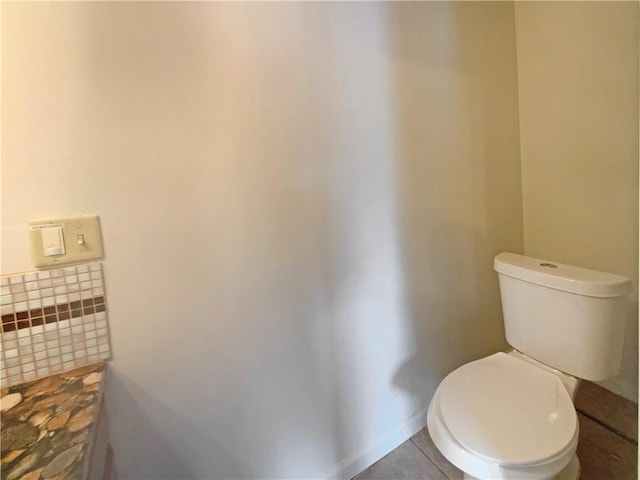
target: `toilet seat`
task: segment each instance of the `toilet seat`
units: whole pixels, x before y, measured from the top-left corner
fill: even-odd
[[[449,430],[462,445],[487,460],[509,465],[541,463],[557,454],[570,442],[576,431],[577,417],[571,398],[559,379],[555,375],[501,352],[465,365],[452,372],[441,384],[440,403],[443,418]]]
[[[570,396],[557,376],[506,353],[498,353],[458,368],[445,378],[436,391],[429,410],[429,430],[434,441],[442,453],[453,463],[464,471],[479,478],[547,478],[559,472],[570,462],[577,446],[578,434],[577,416]]]

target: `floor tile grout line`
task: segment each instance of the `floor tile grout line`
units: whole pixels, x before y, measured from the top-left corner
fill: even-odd
[[[581,414],[587,418],[593,421],[623,439],[637,447],[638,441],[620,431],[616,429],[612,426],[592,415],[582,410],[577,408],[577,412]]]
[[[443,471],[437,463],[425,452],[415,440],[414,440],[412,436],[409,440],[415,445],[418,449],[429,461],[432,464],[448,479],[451,480],[451,477],[448,476],[447,473]]]

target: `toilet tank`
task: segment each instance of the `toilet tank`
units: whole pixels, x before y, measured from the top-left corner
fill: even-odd
[[[494,258],[494,269],[498,272],[505,327],[506,339],[511,346],[525,354],[547,365],[582,379],[597,381],[616,375],[620,368],[622,353],[628,295],[632,290],[631,281],[623,276],[600,272],[510,253],[502,253]]]

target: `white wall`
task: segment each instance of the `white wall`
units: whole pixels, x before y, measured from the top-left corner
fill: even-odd
[[[638,397],[638,228],[638,168],[639,8],[638,2],[516,2],[516,16],[522,168],[525,254],[624,275],[634,280],[634,292],[631,296],[622,368],[618,377],[602,382],[606,387],[636,401]]]
[[[2,272],[30,269],[25,222],[32,218],[97,212],[101,218],[106,254],[105,269],[113,351],[107,395],[118,472],[121,478],[301,478],[353,474],[406,438],[407,429],[421,427],[424,417],[403,424],[426,407],[436,385],[446,373],[462,363],[505,347],[493,256],[502,251],[523,251],[514,19],[511,3],[424,3],[420,4],[24,3],[2,3]]]

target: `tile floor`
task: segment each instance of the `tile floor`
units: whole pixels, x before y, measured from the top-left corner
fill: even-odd
[[[583,382],[578,391],[576,402],[580,427],[580,436],[577,452],[582,468],[581,480],[626,480],[637,479],[637,467],[638,409],[637,405],[590,382]],[[372,480],[445,479],[459,480],[463,478],[462,472],[446,460],[438,451],[425,428],[373,465],[356,476],[354,480]]]

